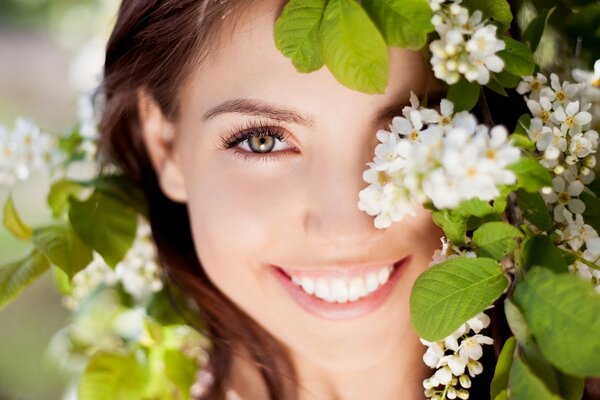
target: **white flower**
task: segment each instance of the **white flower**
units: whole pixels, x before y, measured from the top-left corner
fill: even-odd
[[[562,211],[567,207],[569,211],[575,214],[582,214],[585,210],[585,204],[580,200],[574,197],[578,196],[582,193],[584,186],[580,180],[567,181],[564,176],[555,176],[552,181],[552,191],[546,194],[542,192],[542,195],[548,204],[556,204],[554,208],[554,219],[558,222],[565,223],[566,221]]]
[[[577,134],[571,138],[571,142],[569,148],[571,155],[574,155],[578,158],[583,158],[595,151],[594,141],[593,140],[592,135],[587,135],[587,131],[585,136],[582,132]],[[594,130],[589,132],[595,132]]]
[[[479,334],[475,334],[474,336],[466,338],[462,342],[460,347],[458,351],[461,358],[465,359],[478,360],[482,357],[483,353],[482,344],[486,344],[490,345],[493,344],[493,340],[489,337]]]
[[[562,212],[567,225],[563,230],[559,231],[563,241],[567,242],[570,248],[576,251],[580,249],[584,244],[591,240],[598,238],[598,233],[589,225],[585,224],[582,215],[578,214],[573,214],[565,209]]]
[[[539,119],[545,124],[549,123],[552,112],[552,103],[549,98],[545,96],[541,96],[538,101],[531,99],[527,100],[527,105],[531,113],[534,117]]]
[[[540,73],[537,73],[536,77],[530,76],[525,77],[519,84],[515,90],[520,94],[524,94],[531,93],[531,98],[539,98],[539,92],[544,86],[547,82],[547,77]]]
[[[540,93],[540,96],[548,98],[553,103],[554,108],[555,107],[563,106],[575,100],[578,92],[579,88],[577,84],[573,84],[566,81],[561,84],[561,83],[557,75],[553,73],[550,77],[551,83],[551,87],[543,87]]]
[[[578,100],[573,102],[569,102],[565,108],[559,106],[552,115],[556,122],[561,124],[561,128],[566,129],[572,134],[579,133],[584,125],[588,124],[591,120],[591,113],[584,111],[580,111],[580,105]]]

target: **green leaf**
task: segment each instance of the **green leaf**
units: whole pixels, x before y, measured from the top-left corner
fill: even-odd
[[[527,325],[526,321],[523,315],[516,305],[508,298],[503,301],[504,303],[505,313],[509,327],[515,338],[520,345],[524,347],[530,342],[532,337]]]
[[[144,399],[145,390],[149,382],[149,373],[147,366],[138,361],[134,354],[122,355],[114,353],[97,353],[90,361],[81,378],[78,394],[80,399],[85,400],[111,400],[115,399],[124,400],[137,400]]]
[[[72,198],[69,213],[69,219],[75,231],[84,243],[99,253],[110,266],[114,266],[123,259],[135,239],[137,226],[137,213],[134,208],[118,200],[99,191],[95,191],[87,200],[81,202]]]
[[[552,179],[550,173],[536,160],[526,157],[521,157],[519,161],[507,167],[516,174],[518,187],[530,192],[536,192],[545,187],[552,186]]]
[[[505,388],[505,390],[503,390],[493,399],[496,400],[508,400],[508,392]]]
[[[49,262],[39,251],[34,250],[23,258],[7,265],[0,266],[0,310],[19,295],[23,289],[32,283],[49,268]]]
[[[142,190],[132,183],[129,179],[122,175],[104,175],[99,178],[92,181],[91,186],[96,188],[96,190],[104,194],[112,197],[126,205],[132,206],[140,214],[147,217],[148,215],[148,207],[145,195]]]
[[[470,82],[464,79],[462,79],[457,83],[449,87],[447,98],[449,100],[454,104],[454,108],[456,112],[463,111],[469,111],[476,105],[480,95],[481,88],[479,84]]]
[[[434,211],[432,215],[434,222],[443,230],[446,237],[453,243],[457,245],[461,245],[465,243],[467,218],[459,213],[453,212],[450,210],[445,209],[438,211]]]
[[[431,20],[433,14],[430,6],[427,0],[363,0],[361,3],[364,8],[383,34],[388,45],[403,48],[408,48],[417,50],[422,48],[426,43],[428,34],[434,30]]]
[[[596,293],[592,284],[570,274],[555,274],[544,268],[533,268],[527,275],[525,280],[515,289],[514,300],[523,313],[544,357],[561,370],[570,375],[581,377],[600,375],[600,309],[600,294]]]
[[[68,203],[69,196],[78,196],[85,188],[84,186],[74,181],[67,179],[62,179],[52,184],[47,201],[53,213],[53,217],[59,217],[64,211]]]
[[[23,221],[15,207],[12,197],[9,195],[4,207],[4,211],[3,222],[5,227],[16,237],[23,240],[29,240],[32,235],[32,228]]]
[[[494,399],[498,397],[502,391],[506,389],[508,385],[509,375],[512,364],[517,342],[514,336],[506,341],[499,355],[490,389],[491,398]]]
[[[320,30],[321,44],[325,63],[339,82],[350,88],[370,94],[383,93],[388,83],[389,67],[386,42],[374,24],[361,6],[353,0],[329,0],[326,7]]]
[[[600,198],[597,197],[584,192],[578,197],[585,203],[586,207],[583,216],[585,223],[589,225],[594,228],[598,232],[600,232]]]
[[[508,2],[505,0],[496,0],[492,1],[486,0],[466,0],[462,3],[472,12],[479,9],[483,14],[484,18],[488,18],[495,22],[505,31],[509,28],[513,18]]]
[[[556,6],[549,9],[545,9],[529,23],[522,36],[523,41],[529,44],[529,46],[532,52],[535,52],[537,49],[548,21],[551,16],[556,9]]]
[[[68,275],[61,269],[53,265],[52,269],[52,273],[54,280],[56,286],[61,293],[66,296],[71,295],[72,289],[71,281]]]
[[[520,357],[517,356],[514,360],[510,371],[509,384],[510,400],[561,400],[560,397],[552,393],[544,384],[529,368]]]
[[[528,46],[507,36],[506,36],[501,39],[506,43],[506,48],[498,53],[498,55],[505,63],[504,69],[513,74],[521,77],[530,75],[534,72],[535,66],[533,55]]]
[[[505,255],[514,251],[516,238],[522,238],[523,234],[518,229],[511,225],[504,222],[488,222],[476,230],[473,235],[473,243],[476,248],[476,253],[481,257],[488,257],[498,260],[502,259]]]
[[[326,4],[326,0],[291,0],[285,7],[281,15],[277,21],[274,30],[276,47],[287,57],[291,59],[293,64],[299,72],[309,72],[317,70],[321,68],[323,64],[319,39],[319,30]]]
[[[556,372],[557,381],[562,399],[567,400],[581,400],[583,397],[585,385],[585,382],[583,378],[568,376],[570,375],[565,374],[558,370]]]
[[[521,189],[516,192],[517,204],[520,210],[522,210],[524,218],[542,231],[548,232],[552,227],[552,219],[549,213],[548,208],[540,193],[538,192],[529,192]]]
[[[516,133],[514,133],[510,138],[512,144],[527,152],[531,152],[535,150],[535,144],[528,136]]]
[[[189,395],[191,387],[195,381],[198,368],[198,364],[195,360],[185,357],[180,350],[166,350],[163,355],[164,359],[165,372],[167,377],[177,388],[181,397],[177,398],[187,399]]]
[[[546,268],[558,273],[567,272],[569,263],[565,259],[560,249],[558,249],[547,235],[537,235],[529,238],[524,243],[522,255],[522,263],[524,268],[528,270],[536,266]]]
[[[505,70],[500,71],[502,72],[496,73],[494,74],[497,81],[505,88],[516,88],[520,82],[521,78]]]
[[[528,136],[527,129],[530,129],[529,128],[531,124],[531,115],[529,114],[523,114],[518,120],[513,133]]]
[[[55,265],[61,269],[72,279],[75,274],[83,269],[92,261],[93,255],[92,249],[82,242],[70,224],[61,224],[52,226],[36,229],[33,236],[33,241],[37,248]]]
[[[428,341],[436,341],[444,338],[454,332],[460,325],[481,312],[498,298],[502,294],[508,283],[500,265],[496,261],[485,258],[456,257],[436,265],[427,270],[418,277],[411,292],[410,305],[412,323],[418,335]]]
[[[503,86],[496,78],[492,77],[486,85],[489,89],[498,94],[502,96],[507,97],[508,95]]]

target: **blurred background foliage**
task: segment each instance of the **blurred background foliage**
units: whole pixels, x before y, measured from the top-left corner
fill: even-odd
[[[0,0],[0,124],[11,130],[17,117],[24,117],[32,120],[48,132],[62,135],[76,124],[78,97],[96,87],[101,70],[103,47],[112,25],[119,0]],[[21,400],[70,398],[64,392],[70,378],[59,366],[62,362],[53,358],[48,351],[53,335],[69,321],[69,313],[61,304],[61,297],[53,284],[51,274],[47,274],[35,283],[18,299],[0,312],[0,400]],[[40,178],[14,187],[13,196],[27,221],[35,224],[50,219],[44,199],[49,184]],[[2,225],[0,229],[0,265],[17,258],[25,253],[27,247],[9,235]],[[0,186],[0,204],[4,204],[8,190]]]

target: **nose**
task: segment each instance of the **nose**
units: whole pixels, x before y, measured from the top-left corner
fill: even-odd
[[[329,154],[322,157],[316,157],[309,180],[303,218],[303,228],[308,239],[321,245],[346,250],[352,249],[378,239],[383,235],[384,231],[374,227],[374,218],[358,209],[359,192],[369,185],[362,178],[362,174],[367,167],[366,163],[372,159],[372,153],[368,147],[360,146],[357,151],[351,151],[352,146],[340,146],[339,141],[335,150],[330,147]]]

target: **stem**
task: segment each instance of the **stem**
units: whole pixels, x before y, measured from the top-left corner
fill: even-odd
[[[447,384],[444,388],[444,391],[442,393],[442,400],[446,400],[447,399],[446,397],[447,391],[450,385],[451,384]]]

